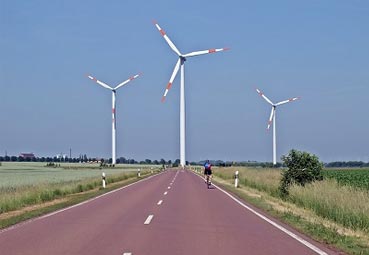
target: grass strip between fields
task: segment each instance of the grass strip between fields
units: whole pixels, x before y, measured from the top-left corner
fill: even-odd
[[[321,217],[310,210],[295,206],[296,205],[271,196],[265,192],[243,185],[238,188],[234,188],[234,181],[227,179],[223,179],[218,176],[213,176],[214,183],[215,183],[238,197],[242,200],[266,212],[270,215],[293,227],[299,231],[309,236],[317,241],[325,244],[332,249],[338,251],[342,251],[349,254],[369,255],[369,237],[363,232],[351,230]]]
[[[155,174],[150,172],[142,173],[140,179],[136,174],[132,174],[125,178],[121,179],[123,180],[116,181],[108,185],[103,189],[100,187],[84,191],[83,190],[78,193],[69,194],[60,199],[56,199],[50,202],[37,204],[32,206],[26,207],[16,211],[0,214],[0,229],[3,229],[27,220],[41,216],[82,202],[104,194],[119,188],[123,187],[140,180],[148,177]]]

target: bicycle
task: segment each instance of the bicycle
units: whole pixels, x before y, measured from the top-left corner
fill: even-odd
[[[211,175],[207,174],[206,176],[206,180],[207,188],[209,189],[211,185]]]

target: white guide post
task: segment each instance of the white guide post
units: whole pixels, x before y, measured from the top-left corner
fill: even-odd
[[[102,185],[104,189],[106,186],[106,177],[104,171],[102,174]]]
[[[276,165],[276,120],[275,122],[276,116],[276,109],[274,110],[273,123],[273,165]]]
[[[239,187],[238,186],[239,180],[239,171],[236,171],[234,176],[235,180],[235,188]]]
[[[181,59],[181,75],[180,94],[180,165],[184,168],[186,163],[185,156],[185,107],[185,94],[184,75],[184,59]]]
[[[112,92],[112,164],[115,165],[116,163],[116,92],[114,89]]]

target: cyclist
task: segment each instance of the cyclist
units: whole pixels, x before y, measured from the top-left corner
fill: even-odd
[[[212,165],[211,165],[209,160],[206,160],[205,164],[204,165],[204,176],[205,182],[207,182],[211,183],[212,175],[212,171],[211,169]]]

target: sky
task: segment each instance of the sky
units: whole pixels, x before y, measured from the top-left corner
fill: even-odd
[[[172,1],[112,0],[102,1],[42,0],[24,1],[0,0],[0,154],[17,155],[22,152],[32,152],[39,156],[53,156],[59,153],[69,154],[70,147],[74,158],[83,153],[91,157],[111,157],[111,92],[88,79],[85,74],[90,74],[113,87],[140,71],[142,75],[117,91],[117,157],[133,158],[137,160],[152,159],[179,159],[179,74],[175,80],[164,104],[161,99],[177,58],[151,21],[156,20],[182,53],[213,48],[231,47],[229,51],[195,57],[187,60],[185,65],[186,115],[186,161],[217,159],[231,161],[272,161],[272,131],[266,129],[271,108],[254,90],[258,88],[275,103],[296,96],[302,99],[276,108],[277,159],[293,148],[316,154],[323,161],[369,160],[369,129],[368,106],[369,80],[369,2],[362,0],[257,1],[231,0],[225,2],[203,1]]]

